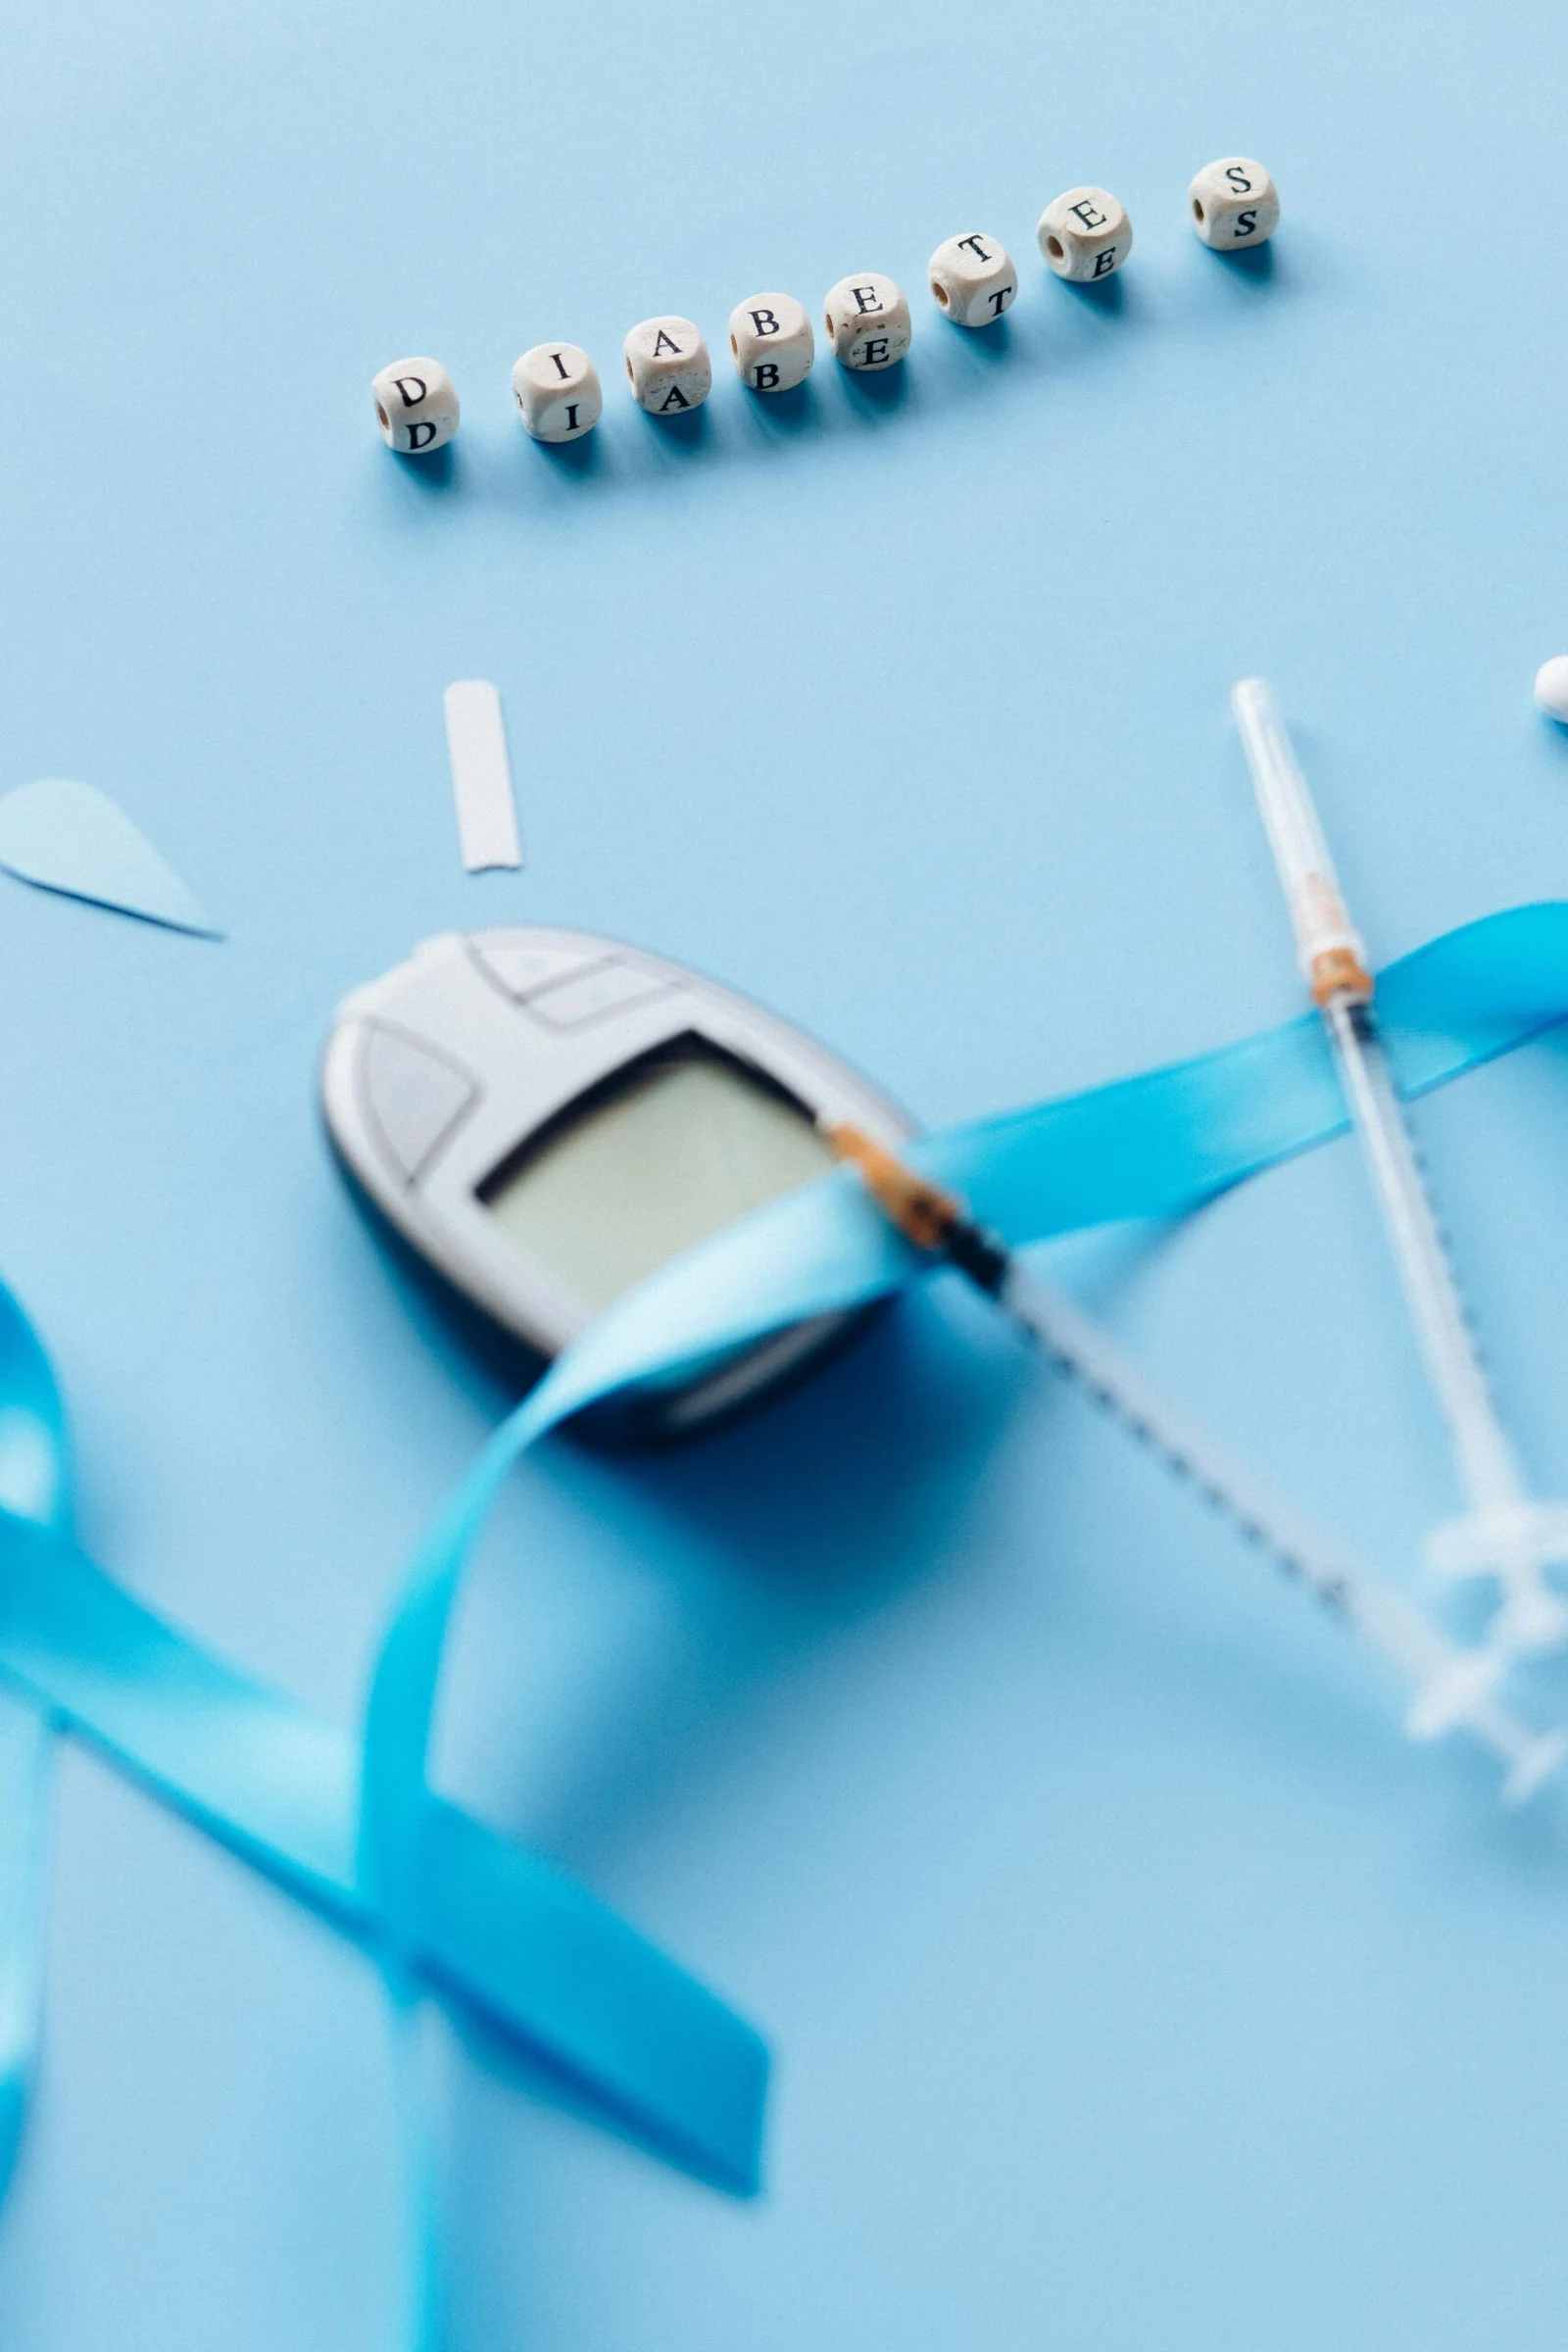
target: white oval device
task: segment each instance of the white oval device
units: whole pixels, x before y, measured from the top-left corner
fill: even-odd
[[[544,928],[511,928],[438,937],[339,1005],[322,1060],[321,1099],[330,1138],[346,1167],[400,1238],[461,1297],[533,1354],[553,1358],[609,1303],[681,1250],[836,1164],[815,1121],[848,1120],[896,1149],[913,1132],[904,1115],[835,1055],[744,998],[665,959],[591,935]],[[674,1433],[732,1410],[803,1364],[844,1331],[845,1316],[806,1323],[705,1367],[679,1389],[663,1392],[644,1419]]]

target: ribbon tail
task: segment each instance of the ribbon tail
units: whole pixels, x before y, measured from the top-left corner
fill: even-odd
[[[43,1896],[49,1778],[54,1733],[46,1714],[20,1691],[0,1687],[0,2202],[4,2197],[19,2160],[30,2089],[36,2070],[41,2032]]]

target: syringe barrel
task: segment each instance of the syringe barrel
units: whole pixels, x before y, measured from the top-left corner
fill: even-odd
[[[1365,1003],[1373,991],[1366,968],[1364,944],[1348,918],[1334,868],[1307,787],[1297,763],[1272,687],[1262,678],[1248,678],[1232,688],[1231,703],[1253,782],[1257,802],[1295,929],[1299,963],[1319,1004],[1338,999]]]

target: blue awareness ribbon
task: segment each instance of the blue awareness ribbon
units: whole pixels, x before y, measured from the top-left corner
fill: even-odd
[[[925,1264],[889,1227],[847,1169],[787,1196],[682,1255],[607,1310],[495,1432],[413,1561],[377,1655],[358,1740],[229,1666],[142,1607],[74,1544],[64,1412],[45,1351],[14,1298],[0,1289],[0,2177],[17,2146],[39,2036],[41,1877],[48,1756],[56,1734],[70,1733],[368,1950],[384,1977],[414,2081],[420,2011],[430,2001],[478,2016],[554,2070],[599,2119],[713,2184],[744,2195],[758,2182],[767,2054],[755,2031],[554,1866],[445,1800],[428,1783],[431,1737],[447,1637],[464,1573],[497,1492],[521,1453],[548,1432],[606,1397],[669,1381],[788,1323],[872,1301],[913,1279]],[[1244,1179],[1345,1131],[1347,1114],[1317,1019],[1309,1015],[1177,1065],[921,1140],[908,1156],[1015,1247],[1116,1221],[1174,1217]],[[1418,1097],[1568,1018],[1568,905],[1551,903],[1502,912],[1445,936],[1389,968],[1379,980],[1380,1022],[1401,1092]],[[423,2352],[441,2341],[438,2244],[422,2108],[410,2093],[409,2340]]]

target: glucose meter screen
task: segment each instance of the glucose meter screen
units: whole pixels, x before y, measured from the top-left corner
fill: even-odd
[[[501,1165],[479,1188],[479,1198],[518,1244],[592,1312],[603,1307],[667,1259],[737,1217],[815,1177],[835,1162],[805,1110],[740,1062],[694,1039],[628,1067],[592,1091]]]

